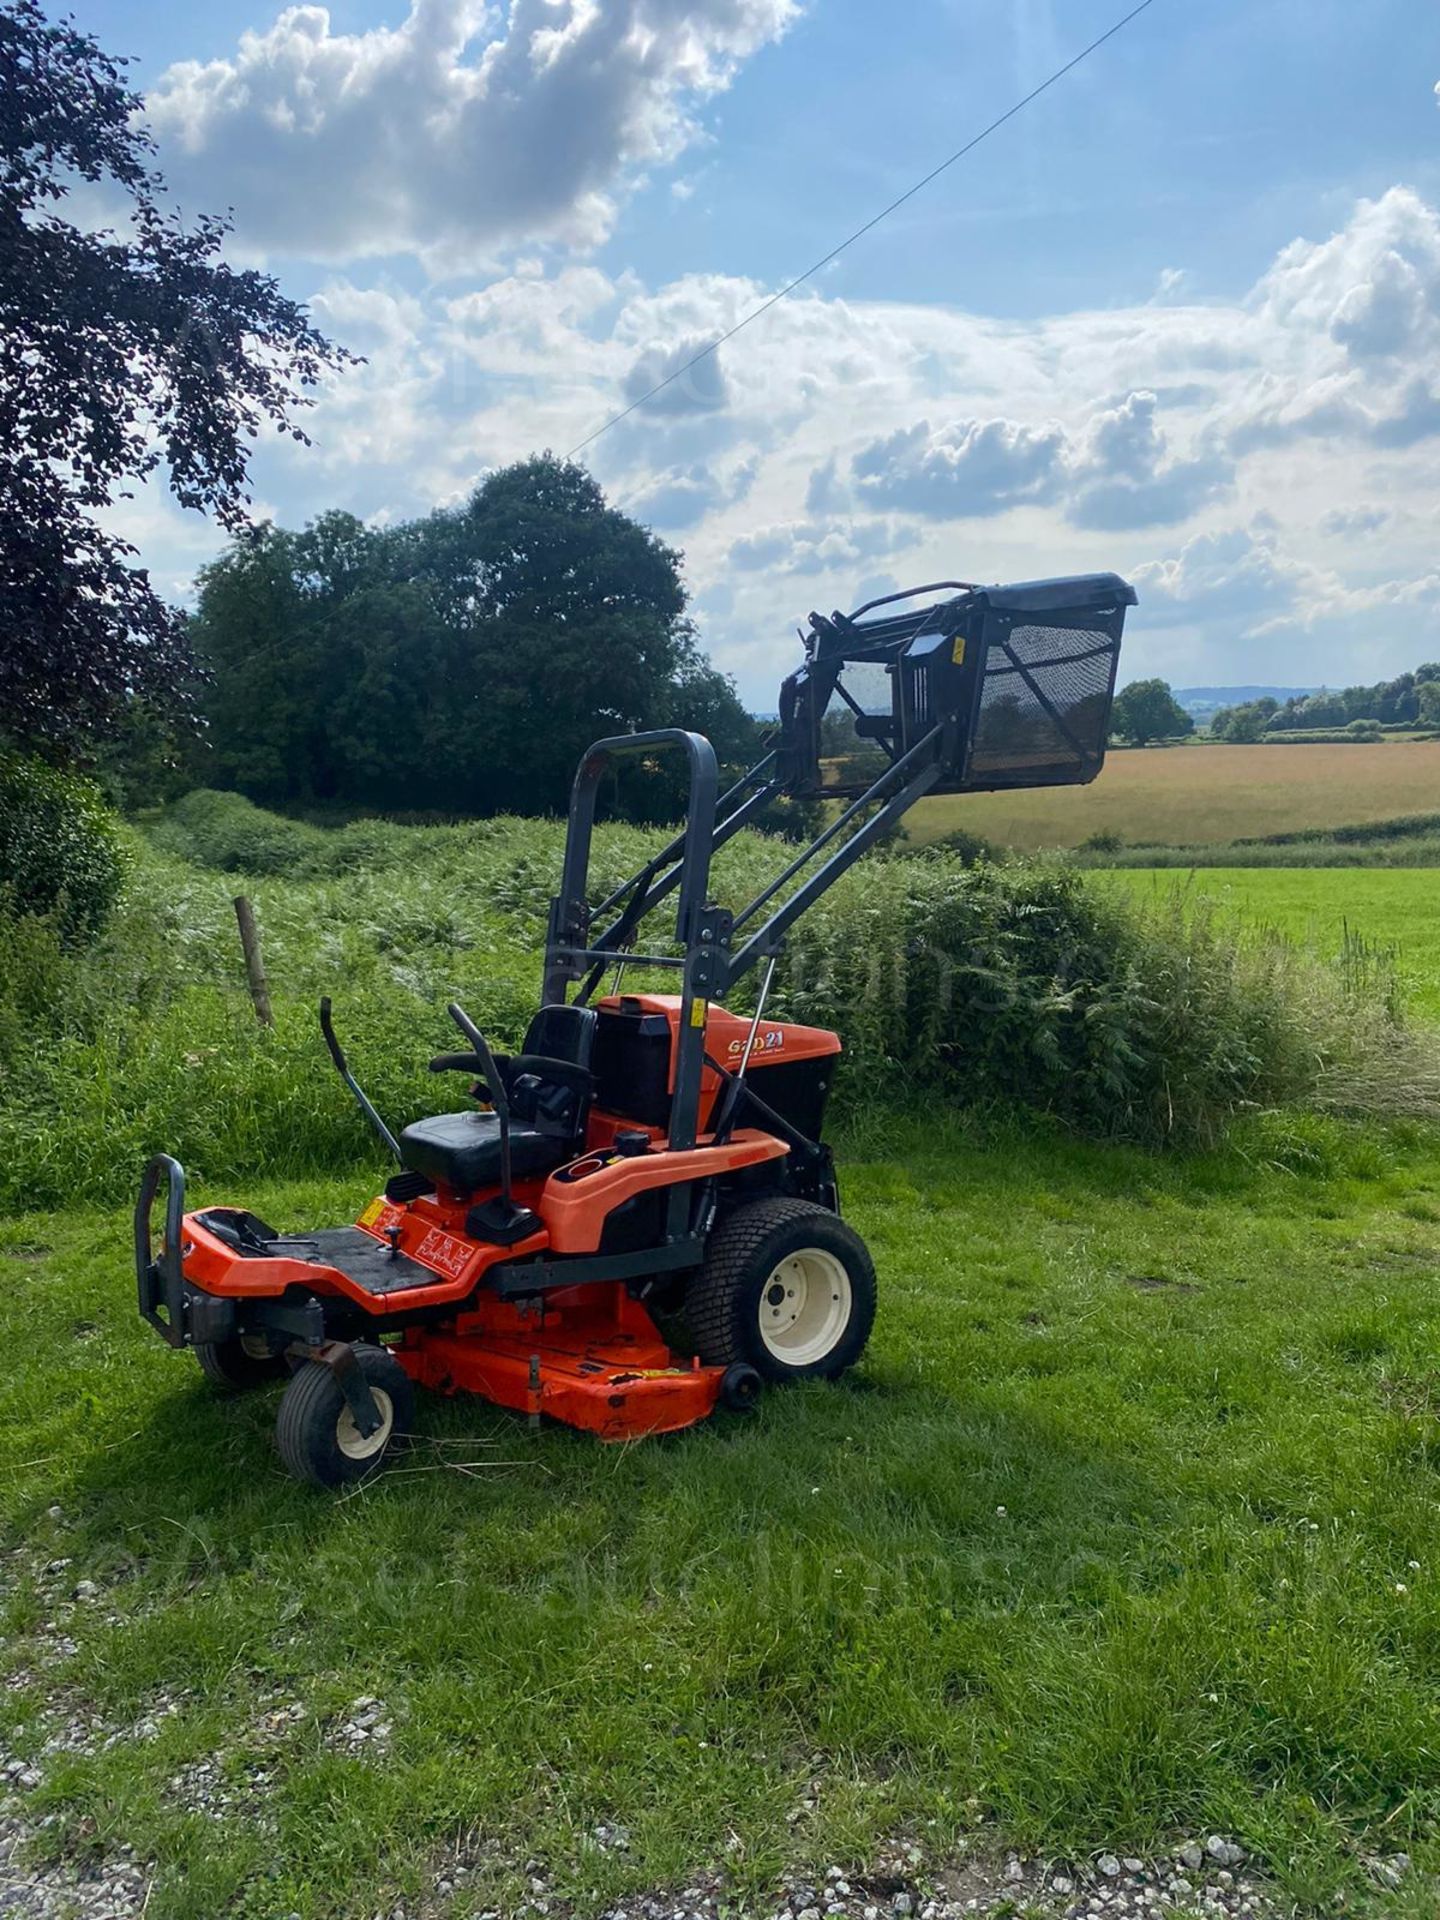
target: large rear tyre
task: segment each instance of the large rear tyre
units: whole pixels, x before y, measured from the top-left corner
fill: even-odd
[[[859,1358],[871,1333],[876,1309],[876,1278],[870,1255],[859,1235],[841,1218],[817,1203],[791,1198],[770,1198],[743,1205],[723,1220],[712,1235],[703,1268],[689,1289],[684,1310],[700,1360],[706,1365],[751,1365],[766,1381],[778,1383],[804,1378],[837,1379]]]
[[[253,1336],[237,1335],[223,1341],[195,1343],[193,1350],[200,1369],[211,1384],[225,1391],[240,1391],[285,1377],[289,1370],[284,1356],[271,1353],[267,1342]]]
[[[333,1370],[320,1362],[307,1361],[297,1370],[281,1401],[277,1419],[276,1438],[282,1462],[295,1479],[332,1489],[364,1479],[376,1471],[413,1424],[414,1400],[412,1384],[394,1357],[382,1347],[355,1345],[355,1357],[369,1385],[382,1421],[374,1435],[362,1435]]]

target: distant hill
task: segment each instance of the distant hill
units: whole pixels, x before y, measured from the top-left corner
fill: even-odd
[[[1198,721],[1223,707],[1249,703],[1267,696],[1281,702],[1294,697],[1304,697],[1321,690],[1314,687],[1288,687],[1257,685],[1180,688],[1173,689],[1175,700]]]

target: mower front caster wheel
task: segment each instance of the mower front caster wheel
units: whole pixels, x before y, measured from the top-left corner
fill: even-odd
[[[193,1349],[200,1370],[211,1384],[225,1391],[239,1391],[286,1377],[290,1370],[284,1356],[272,1353],[267,1342],[257,1337],[238,1335],[222,1341],[195,1343]]]
[[[297,1480],[332,1489],[361,1480],[376,1471],[413,1423],[414,1397],[410,1380],[393,1356],[383,1347],[355,1345],[354,1355],[374,1398],[382,1423],[372,1435],[362,1435],[334,1370],[319,1361],[305,1361],[293,1377],[282,1398],[277,1419],[277,1444],[283,1464]]]

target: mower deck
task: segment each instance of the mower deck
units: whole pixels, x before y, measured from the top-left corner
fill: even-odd
[[[605,1441],[620,1441],[681,1429],[709,1416],[720,1398],[724,1368],[678,1364],[645,1311],[620,1287],[566,1289],[535,1305],[526,1316],[513,1309],[511,1326],[502,1325],[491,1302],[485,1312],[461,1317],[453,1331],[418,1330],[406,1336],[395,1355],[414,1383],[442,1393],[473,1392],[501,1407],[528,1414],[535,1423],[542,1415],[588,1431]]]

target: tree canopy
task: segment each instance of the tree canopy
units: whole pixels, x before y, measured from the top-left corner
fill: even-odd
[[[218,256],[229,222],[208,216],[188,228],[166,201],[124,66],[71,24],[51,25],[32,0],[0,0],[0,593],[5,631],[0,653],[0,734],[58,754],[112,732],[138,697],[174,714],[194,693],[185,624],[158,596],[132,545],[96,517],[162,470],[183,506],[212,512],[232,531],[244,524],[250,441],[266,426],[304,441],[297,417],[317,380],[350,357],[327,341],[263,273],[231,270]],[[115,209],[115,228],[99,230],[61,217],[63,205],[82,182]]]
[[[1112,711],[1112,731],[1139,747],[1157,740],[1189,736],[1194,730],[1193,718],[1177,702],[1168,683],[1158,678],[1131,682],[1116,696]]]
[[[1267,734],[1316,730],[1355,730],[1357,723],[1373,723],[1374,727],[1440,724],[1440,663],[1430,662],[1390,680],[1291,697],[1282,704],[1272,697],[1218,709],[1210,721],[1211,737],[1231,743],[1255,742]]]
[[[728,683],[698,652],[676,552],[609,504],[587,471],[546,454],[493,473],[465,505],[390,528],[369,527],[343,512],[326,514],[298,533],[271,527],[241,539],[202,573],[192,639],[213,681],[204,702],[210,730],[205,778],[273,806],[321,803],[454,813],[561,810],[581,751],[599,734],[680,724],[709,733],[723,761],[741,761],[754,750],[755,729]],[[676,793],[669,768],[627,775],[627,810],[644,815],[673,812]]]

